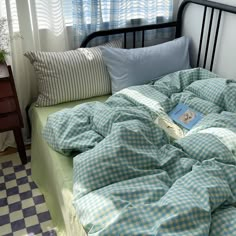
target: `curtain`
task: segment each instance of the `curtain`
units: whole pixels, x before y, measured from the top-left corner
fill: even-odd
[[[154,23],[159,21],[170,20],[173,12],[172,0],[140,0],[138,1],[124,0],[33,0],[0,0],[0,17],[6,17],[8,21],[8,25],[10,38],[10,54],[8,61],[12,66],[16,88],[25,126],[23,130],[23,135],[26,142],[29,135],[27,127],[26,107],[33,102],[37,94],[37,84],[34,72],[28,60],[24,57],[24,53],[31,50],[50,51],[63,51],[76,48],[87,34],[96,30],[120,27],[143,23]],[[4,150],[7,146],[15,146],[12,132],[0,133],[0,151]]]
[[[76,46],[79,46],[84,38],[89,34],[95,31],[100,30],[143,24],[160,23],[164,21],[171,21],[173,14],[173,0],[107,0],[73,0],[73,23],[75,35],[75,40]],[[171,31],[162,30],[162,33]]]
[[[0,17],[7,17],[10,39],[10,56],[8,61],[12,66],[13,72],[18,98],[24,120],[25,128],[27,125],[26,112],[25,110],[28,104],[32,102],[37,95],[37,86],[34,73],[32,67],[29,62],[24,56],[25,52],[30,50],[53,51],[62,51],[74,48],[73,47],[73,40],[70,40],[71,35],[71,31],[66,25],[73,19],[69,13],[68,15],[71,4],[71,1],[55,0],[0,0]],[[12,132],[7,132],[3,133],[0,133],[0,151],[4,150],[7,146],[14,146],[14,138]],[[29,135],[26,127],[23,131],[24,140],[25,138],[26,142]]]

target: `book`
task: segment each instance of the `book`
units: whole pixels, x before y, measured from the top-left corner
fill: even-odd
[[[168,114],[173,121],[185,128],[189,130],[195,125],[203,118],[203,114],[199,112],[192,109],[185,104],[180,103]]]

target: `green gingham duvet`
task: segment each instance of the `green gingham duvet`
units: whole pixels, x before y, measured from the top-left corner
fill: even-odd
[[[152,84],[127,88],[113,95],[104,103],[94,102],[81,105],[74,108],[60,111],[49,116],[47,124],[43,132],[44,137],[54,149],[65,154],[74,156],[74,204],[81,223],[89,235],[177,235],[181,236],[208,235],[236,235],[236,88],[236,82],[220,78],[208,71],[199,68],[172,73],[166,76]],[[172,110],[179,103],[184,103],[205,115],[203,119],[180,139],[174,141],[154,122],[156,118]]]

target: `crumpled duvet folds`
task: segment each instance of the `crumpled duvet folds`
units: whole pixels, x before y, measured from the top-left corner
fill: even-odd
[[[82,104],[71,109],[66,109],[50,115],[43,131],[44,137],[51,147],[57,151],[73,157],[74,169],[74,182],[73,191],[75,208],[81,223],[89,235],[179,235],[183,236],[204,235],[236,235],[236,101],[236,84],[232,81],[221,78],[206,70],[198,68],[178,72],[170,74],[151,84],[127,88],[113,95],[104,103],[94,102]],[[203,119],[193,127],[190,131],[184,130],[184,137],[173,141],[165,131],[154,122],[158,116],[165,116],[179,103],[183,103],[205,115]]]

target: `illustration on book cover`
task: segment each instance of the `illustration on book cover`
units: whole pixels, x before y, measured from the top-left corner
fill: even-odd
[[[187,129],[190,129],[202,119],[203,115],[203,114],[190,108],[185,104],[179,103],[169,114],[172,120],[179,124],[183,127]]]

